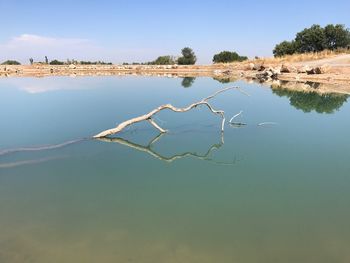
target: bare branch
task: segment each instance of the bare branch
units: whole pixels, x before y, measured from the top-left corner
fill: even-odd
[[[166,133],[166,130],[163,129],[151,118],[147,120],[151,123],[149,124],[151,124],[162,133]]]
[[[213,113],[221,116],[222,120],[221,130],[223,133],[224,129],[225,120],[224,111],[220,110],[216,110],[209,104],[208,100],[212,99],[217,95],[228,90],[233,89],[239,89],[236,87],[229,88],[225,88],[220,90],[216,92],[212,95],[203,99],[199,102],[193,103],[186,107],[182,108],[178,108],[173,106],[174,105],[168,104],[162,105],[148,113],[144,115],[130,119],[119,124],[117,127],[103,131],[92,138],[99,138],[106,137],[110,135],[117,134],[130,125],[143,121],[148,120],[155,127],[162,132],[165,132],[165,130],[161,128],[152,120],[151,121],[152,116],[163,110],[168,109],[175,112],[186,112],[201,105],[207,106],[208,109]]]
[[[232,123],[232,121],[243,113],[243,111],[240,111],[240,112],[232,117],[229,122]]]

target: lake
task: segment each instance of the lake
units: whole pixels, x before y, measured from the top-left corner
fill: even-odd
[[[350,258],[350,163],[349,159],[350,133],[350,100],[347,95],[306,93],[242,82],[222,83],[210,78],[129,77],[88,77],[0,78],[0,263],[113,262],[170,263],[249,262],[349,262]],[[133,125],[111,140],[90,140],[91,136],[130,118],[144,114],[167,102],[182,107],[199,100],[222,88],[238,85],[248,96],[235,89],[227,91],[214,98],[211,102],[216,109],[224,109],[227,119],[243,111],[234,121],[247,125],[231,125],[226,122],[224,134],[220,132],[221,119],[202,107],[183,114],[163,110],[154,120],[169,132],[160,137],[157,130],[146,122]]]

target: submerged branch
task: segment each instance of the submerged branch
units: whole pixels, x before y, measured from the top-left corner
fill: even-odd
[[[216,96],[221,93],[231,89],[237,89],[241,91],[238,87],[231,87],[225,88],[220,90],[209,96],[197,102],[191,104],[183,108],[179,108],[169,104],[162,105],[148,113],[141,116],[130,119],[119,124],[117,127],[103,131],[96,135],[92,138],[100,138],[109,136],[120,132],[127,127],[133,124],[143,121],[147,120],[156,128],[163,134],[167,131],[163,129],[151,118],[156,114],[161,111],[167,109],[176,112],[186,112],[192,109],[202,105],[206,106],[212,113],[218,115],[222,118],[221,131],[224,132],[225,116],[223,110],[218,110],[214,109],[208,101]]]

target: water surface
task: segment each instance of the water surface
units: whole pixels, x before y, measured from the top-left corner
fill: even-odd
[[[209,78],[186,79],[133,77],[86,77],[82,78],[57,77],[53,78],[18,78],[0,79],[0,262],[75,262],[201,262],[349,262],[350,222],[350,164],[348,160],[350,124],[349,120],[350,106],[346,95],[318,95],[314,93],[305,94],[240,82],[223,84]],[[159,125],[171,132],[151,142],[159,133],[147,123],[137,124],[121,134],[119,139],[113,141],[75,140],[87,138],[124,120],[143,114],[164,103],[184,106],[209,95],[219,89],[236,85],[250,94],[249,98],[235,89],[220,95],[212,101],[214,107],[225,110],[228,118],[243,110],[243,115],[236,120],[248,124],[240,127],[226,125],[224,135],[220,131],[220,119],[203,108],[183,114],[168,112],[161,112],[156,119]],[[41,150],[34,151],[27,148],[40,146]],[[276,124],[258,126],[263,122],[272,122]]]

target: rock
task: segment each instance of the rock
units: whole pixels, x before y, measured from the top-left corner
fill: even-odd
[[[290,73],[291,72],[290,67],[290,66],[286,64],[282,64],[280,70],[281,73]]]
[[[321,66],[320,69],[321,73],[320,74],[330,73],[329,72],[331,67],[327,64],[325,64]]]
[[[248,70],[254,70],[255,65],[253,63],[249,63],[248,68]]]
[[[253,70],[262,71],[266,68],[262,65],[264,64],[254,64]]]
[[[76,65],[72,64],[70,64],[69,67],[69,69],[76,69]]]
[[[310,67],[306,65],[307,66],[304,66],[300,68],[297,69],[297,73],[308,73],[306,72],[311,70],[311,68]]]

